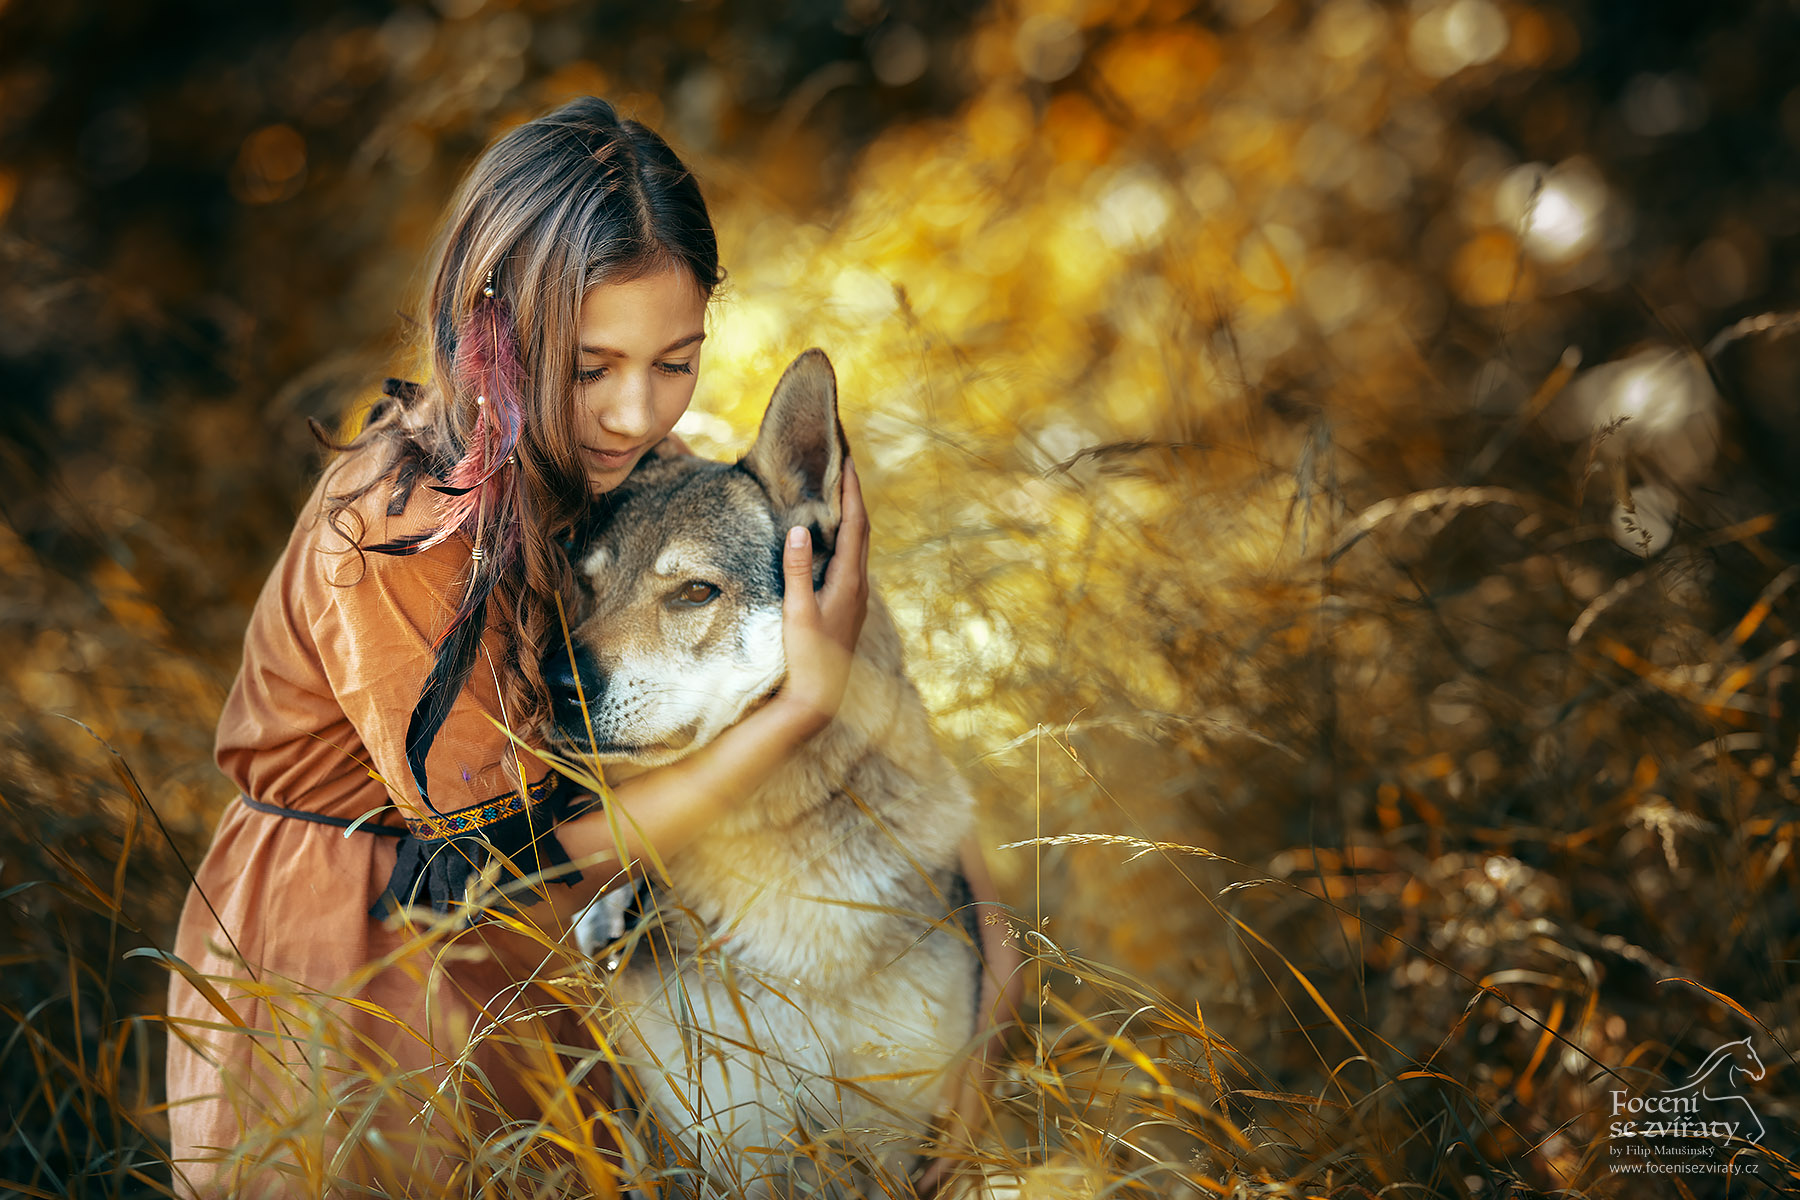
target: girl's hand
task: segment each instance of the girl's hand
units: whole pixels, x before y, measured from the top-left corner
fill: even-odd
[[[614,801],[629,819],[615,843],[613,819],[599,809],[559,822],[556,834],[570,857],[584,868],[584,882],[577,887],[548,889],[560,915],[570,919],[593,896],[591,880],[601,881],[607,872],[585,870],[590,863],[630,868],[646,859],[647,846],[666,856],[688,844],[733,804],[759,788],[791,759],[792,748],[829,724],[841,704],[857,639],[867,611],[868,522],[853,464],[846,458],[841,488],[842,516],[835,556],[816,597],[812,587],[812,551],[804,529],[800,546],[784,545],[783,641],[788,663],[787,679],[775,697],[686,758],[622,779],[613,790]]]
[[[843,698],[859,633],[866,617],[869,589],[867,577],[869,525],[853,460],[846,455],[841,482],[841,520],[834,554],[820,591],[815,595],[812,585],[812,551],[810,534],[801,526],[789,531],[784,547],[783,638],[788,678],[771,703],[785,708],[804,738],[825,727],[836,714]]]

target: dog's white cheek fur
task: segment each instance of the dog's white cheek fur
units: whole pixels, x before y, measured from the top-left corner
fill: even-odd
[[[728,657],[716,656],[697,663],[675,661],[666,656],[623,660],[618,673],[623,684],[613,693],[631,698],[624,708],[611,713],[619,741],[653,745],[691,726],[696,733],[694,748],[706,744],[741,717],[752,702],[775,686],[786,673],[779,608],[748,613],[737,633],[735,653]]]

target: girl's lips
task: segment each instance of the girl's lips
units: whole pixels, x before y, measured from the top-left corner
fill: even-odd
[[[582,451],[599,464],[606,467],[617,467],[627,464],[637,452],[637,448],[621,451],[602,451],[590,447],[583,446]]]

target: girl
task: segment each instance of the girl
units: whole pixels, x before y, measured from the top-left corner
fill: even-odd
[[[574,912],[646,849],[668,856],[835,715],[866,608],[868,527],[853,465],[844,472],[840,539],[820,592],[813,592],[810,538],[784,549],[786,682],[773,699],[691,757],[618,783],[619,845],[605,814],[573,802],[548,764],[529,751],[549,704],[540,664],[560,639],[574,587],[564,547],[591,506],[672,430],[695,389],[707,302],[722,278],[713,228],[693,177],[659,136],[590,97],[510,131],[487,150],[460,188],[441,236],[424,322],[435,378],[426,387],[398,384],[322,479],[261,593],[246,635],[243,666],[220,717],[216,761],[243,794],[225,813],[181,916],[170,995],[169,1112],[178,1188],[198,1196],[321,1194],[346,1182],[394,1195],[472,1183],[470,1147],[482,1143],[486,1165],[586,1173],[585,1190],[603,1190],[607,1079],[593,1040],[544,980],[561,972],[548,958]],[[403,923],[400,911],[461,910],[485,867],[488,879],[555,879],[532,894],[517,883],[500,920]],[[567,1150],[560,1167],[543,1152],[553,1139]]]

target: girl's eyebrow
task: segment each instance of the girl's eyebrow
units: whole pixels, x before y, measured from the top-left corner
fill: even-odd
[[[705,332],[699,332],[681,339],[664,348],[654,357],[660,357],[704,340]],[[595,356],[628,357],[622,352],[605,347],[584,345],[580,347],[581,353]]]

